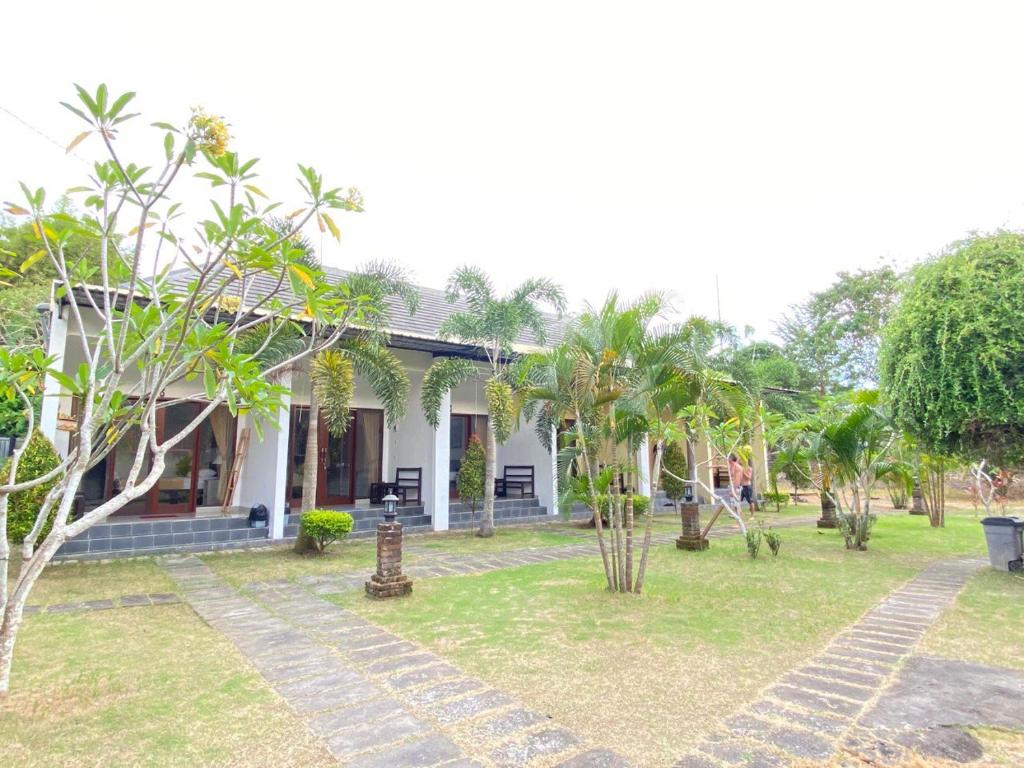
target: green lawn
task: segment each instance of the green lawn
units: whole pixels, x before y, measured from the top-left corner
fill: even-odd
[[[666,765],[703,731],[823,645],[835,633],[934,558],[983,552],[981,527],[968,518],[952,517],[946,530],[932,530],[922,517],[893,516],[880,519],[868,552],[847,552],[835,531],[819,532],[810,526],[782,531],[783,547],[777,560],[767,554],[751,562],[739,537],[715,541],[706,553],[684,553],[667,544],[654,549],[644,597],[613,596],[604,590],[600,562],[594,558],[556,562],[469,576],[419,581],[412,597],[399,601],[369,601],[353,592],[331,598],[448,656],[471,673],[511,690],[531,705],[579,729],[587,738],[634,755],[648,755],[650,765]]]
[[[300,576],[317,576],[362,571],[372,572],[376,563],[376,544],[374,539],[358,539],[331,544],[324,554],[296,554],[290,544],[256,549],[199,555],[204,563],[234,586],[252,582],[285,579],[292,580]]]
[[[281,700],[246,663],[231,643],[200,621],[186,606],[175,605],[73,614],[29,616],[18,639],[10,696],[0,703],[0,764],[7,766],[173,766],[226,765],[323,766],[336,765]]]
[[[573,530],[568,523],[550,523],[545,525],[544,529],[530,528],[496,528],[495,536],[484,539],[477,536],[475,530],[464,530],[408,537],[405,543],[424,550],[440,550],[457,553],[477,553],[503,551],[515,549],[556,546],[574,543],[577,539],[566,535],[566,531]]]
[[[50,604],[114,598],[123,595],[145,593],[167,593],[176,591],[175,585],[151,558],[114,560],[107,563],[76,563],[51,565],[44,570],[29,596],[29,604]],[[11,561],[9,572],[13,578],[20,568],[20,560],[17,556]]]
[[[955,606],[936,624],[925,638],[922,648],[924,652],[951,658],[1016,669],[1024,672],[1024,576],[986,569],[977,575],[961,594]]]

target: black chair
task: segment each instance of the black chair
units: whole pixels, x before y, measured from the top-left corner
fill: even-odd
[[[401,495],[404,505],[414,500],[417,505],[422,504],[422,467],[400,467],[396,468],[395,485],[403,491]]]
[[[533,497],[535,493],[534,467],[530,465],[506,465],[503,469],[503,476],[501,480],[496,482],[496,495],[498,495],[499,481],[504,492],[499,495],[506,496],[513,489],[518,489],[520,498]]]

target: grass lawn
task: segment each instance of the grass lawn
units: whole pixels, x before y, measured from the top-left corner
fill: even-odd
[[[960,595],[954,608],[946,613],[925,637],[921,651],[945,657],[1024,671],[1024,576],[986,569],[977,575]]]
[[[297,555],[289,545],[242,551],[199,555],[208,566],[232,584],[237,585],[258,581],[285,579],[291,580],[303,576],[317,576],[356,571],[372,572],[376,565],[376,543],[374,538],[365,538],[332,544],[323,555]],[[499,529],[494,537],[483,539],[476,537],[474,531],[459,531],[441,534],[412,535],[405,539],[406,546],[425,550],[461,553],[506,551],[514,549],[549,546],[571,543],[578,540],[558,532],[563,527],[557,524],[554,530],[518,529]],[[417,562],[418,556],[409,552],[403,559],[406,564]]]
[[[702,732],[822,646],[832,635],[933,559],[985,551],[980,526],[969,518],[951,516],[945,530],[931,530],[923,517],[889,516],[879,519],[868,553],[847,552],[835,530],[820,533],[810,526],[784,530],[781,556],[750,561],[739,537],[715,541],[706,553],[684,553],[667,544],[653,549],[646,590],[641,598],[611,595],[603,589],[603,574],[597,558],[570,560],[482,574],[420,581],[410,599],[372,602],[353,593],[333,596],[338,602],[453,659],[467,671],[515,693],[527,703],[577,729],[591,740],[646,759],[642,765],[670,765]]]
[[[175,766],[220,765],[328,766],[336,764],[225,638],[202,623],[187,607],[174,605],[72,614],[31,616],[26,621],[18,641],[10,696],[0,704],[0,763],[7,766]]]
[[[301,576],[316,576],[350,572],[355,570],[372,572],[376,563],[376,539],[356,539],[331,544],[323,555],[314,553],[301,555],[294,552],[291,544],[256,549],[204,554],[200,556],[204,563],[231,584],[237,585],[259,581],[286,579],[291,580]]]
[[[176,586],[151,558],[127,560],[114,560],[108,563],[79,563],[51,565],[46,568],[30,593],[28,603],[45,605],[90,600],[107,599],[130,594],[176,592]],[[20,556],[16,553],[9,566],[9,573],[12,579],[21,568]]]
[[[576,539],[565,534],[575,529],[568,523],[546,523],[544,529],[530,528],[496,528],[494,536],[484,539],[477,536],[475,529],[423,535],[411,536],[405,539],[405,544],[426,550],[442,550],[455,553],[478,553],[563,545],[574,543]]]

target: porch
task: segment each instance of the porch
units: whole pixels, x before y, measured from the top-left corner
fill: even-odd
[[[142,556],[194,551],[211,551],[263,546],[294,541],[297,535],[300,515],[290,513],[285,517],[283,535],[272,539],[269,527],[250,528],[247,514],[233,513],[226,516],[200,517],[191,516],[171,520],[153,519],[146,516],[128,516],[111,518],[108,522],[95,525],[79,537],[64,544],[56,555],[58,560],[85,560],[115,557]],[[495,525],[509,525],[546,522],[554,519],[535,497],[523,499],[495,499]],[[377,524],[383,519],[383,507],[379,505],[342,505],[336,508],[354,515],[354,528],[350,536],[356,538],[374,536]],[[432,519],[423,506],[409,505],[398,507],[398,520],[404,524],[406,533],[427,533],[434,530]],[[472,512],[467,505],[456,502],[449,506],[449,524],[452,529],[472,528],[478,524],[480,511]]]

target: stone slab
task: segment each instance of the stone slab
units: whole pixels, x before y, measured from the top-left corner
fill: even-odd
[[[430,768],[463,756],[458,747],[448,739],[439,735],[433,735],[397,746],[383,751],[377,752],[357,758],[348,763],[348,768]]]

